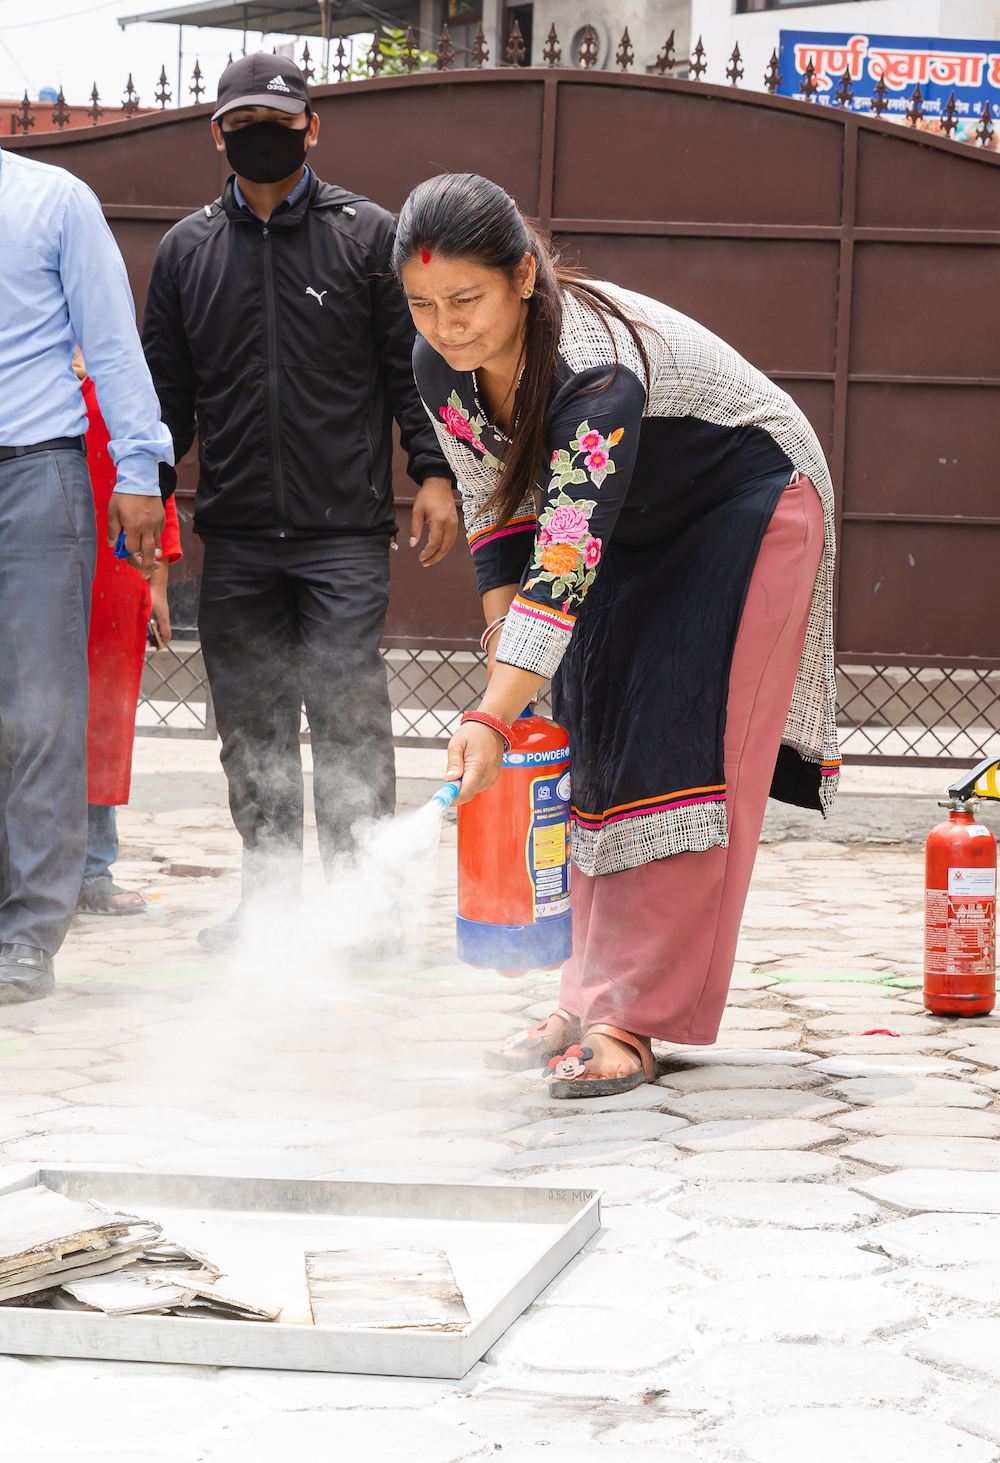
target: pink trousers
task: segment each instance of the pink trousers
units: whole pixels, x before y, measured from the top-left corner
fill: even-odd
[[[679,854],[609,875],[587,876],[573,869],[574,956],[563,968],[560,1005],[588,1025],[607,1022],[638,1034],[680,1043],[709,1044],[716,1040],[732,972],[740,926],[773,773],[804,642],[813,588],[824,542],[823,510],[815,489],[807,479],[784,490],[761,544],[746,600],[731,667],[725,738],[725,766],[729,847]]]

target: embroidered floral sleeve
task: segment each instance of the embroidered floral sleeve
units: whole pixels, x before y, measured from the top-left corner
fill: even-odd
[[[595,580],[628,488],[637,451],[645,400],[645,389],[633,372],[620,365],[617,370],[603,366],[574,376],[554,397],[549,416],[550,463],[530,559],[498,644],[497,659],[551,677],[562,658],[586,595]]]

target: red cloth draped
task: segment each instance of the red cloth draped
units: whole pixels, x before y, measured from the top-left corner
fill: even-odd
[[[116,471],[108,450],[109,435],[99,408],[94,383],[87,377],[81,387],[88,413],[87,450],[97,523],[97,563],[93,586],[88,651],[90,694],[88,724],[88,802],[107,806],[128,803],[136,709],[145,657],[147,628],[151,605],[148,584],[128,563],[117,559],[107,543],[108,505],[116,484]],[[166,521],[160,541],[164,556],[170,564],[182,558],[177,513],[172,497],[166,505]]]

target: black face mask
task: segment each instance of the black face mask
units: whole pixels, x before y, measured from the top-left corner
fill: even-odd
[[[293,129],[274,122],[264,121],[223,134],[227,158],[236,173],[254,183],[266,184],[277,183],[291,176],[305,163],[307,129]]]

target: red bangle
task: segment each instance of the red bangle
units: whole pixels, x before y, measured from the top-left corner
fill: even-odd
[[[506,751],[511,749],[513,738],[513,728],[500,719],[482,711],[467,711],[462,714],[460,724],[467,722],[477,722],[485,725],[496,731],[504,738]]]

